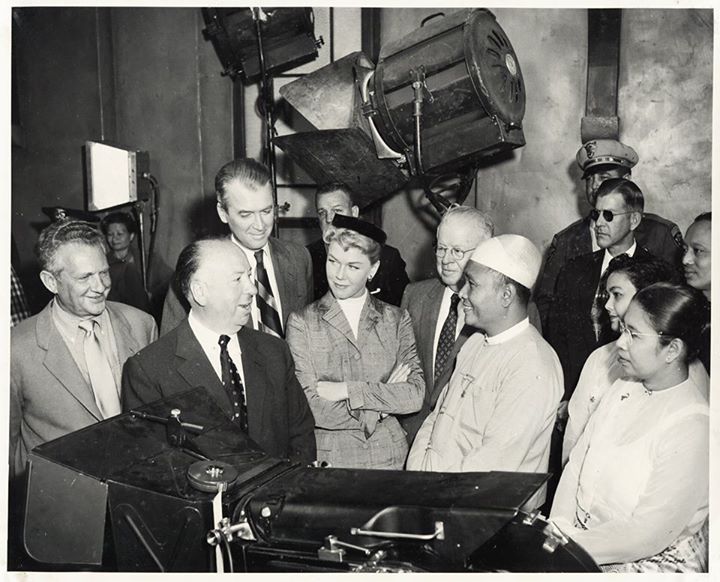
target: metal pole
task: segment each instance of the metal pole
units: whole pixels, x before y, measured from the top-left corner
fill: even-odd
[[[261,20],[260,15],[261,8],[252,8],[256,28],[259,62],[261,75],[260,84],[260,90],[261,102],[263,106],[265,137],[265,162],[270,173],[272,190],[273,202],[274,207],[277,208],[277,188],[276,163],[273,139],[274,127],[273,111],[274,107],[273,98],[273,85],[272,78],[268,75],[264,57]],[[278,222],[276,217],[273,228],[273,236],[278,237]]]

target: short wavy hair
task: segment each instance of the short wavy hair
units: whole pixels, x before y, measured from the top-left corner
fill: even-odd
[[[90,222],[75,220],[60,220],[52,223],[41,232],[35,250],[42,270],[57,273],[59,269],[56,263],[57,252],[66,244],[73,243],[97,247],[103,254],[107,253],[107,249],[104,235]]]
[[[329,245],[333,241],[337,242],[346,252],[349,248],[356,248],[362,252],[369,260],[372,265],[379,261],[382,250],[382,245],[378,242],[353,230],[337,227],[330,225],[323,237],[324,242]]]
[[[229,183],[236,180],[248,188],[254,191],[267,184],[271,180],[271,176],[267,167],[251,158],[239,158],[227,163],[220,168],[215,178],[215,190],[218,203],[225,209],[227,209],[226,193],[226,188]]]

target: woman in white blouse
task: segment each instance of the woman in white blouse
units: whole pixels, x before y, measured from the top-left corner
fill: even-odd
[[[568,406],[569,419],[564,434],[562,456],[563,466],[567,461],[571,451],[582,433],[590,417],[613,382],[622,376],[622,368],[617,359],[618,345],[614,341],[596,349],[587,359]],[[638,258],[621,255],[611,261],[600,283],[608,298],[605,305],[613,332],[619,333],[621,320],[634,296],[638,290],[657,282],[669,282],[678,283],[683,280],[677,270],[664,260],[656,258]],[[709,390],[709,378],[705,369],[699,359],[694,359],[689,366],[690,375],[706,397]]]
[[[708,461],[709,436],[708,404],[688,372],[688,362],[695,358],[699,349],[701,333],[708,321],[707,303],[701,293],[683,285],[658,283],[638,291],[625,313],[618,342],[618,358],[626,378],[616,380],[597,408],[574,449],[562,475],[550,516],[558,527],[586,549],[604,571],[702,572],[707,570]]]

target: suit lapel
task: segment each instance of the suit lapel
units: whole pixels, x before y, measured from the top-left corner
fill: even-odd
[[[297,275],[291,258],[284,247],[275,239],[269,238],[269,249],[275,275],[276,282],[283,315],[283,328],[284,330],[288,316],[294,305],[294,299],[291,295],[291,290],[298,288],[296,281]]]
[[[253,434],[259,434],[262,422],[266,392],[265,358],[260,354],[246,330],[242,328],[238,333],[238,340],[242,354],[242,365],[245,382],[244,386],[246,392],[249,428]]]
[[[118,352],[118,358],[120,362],[124,362],[131,356],[138,352],[142,347],[132,333],[131,327],[127,319],[122,313],[109,303],[107,303],[108,314],[109,314]]]
[[[40,313],[36,325],[36,336],[39,347],[46,351],[43,364],[46,368],[58,381],[65,390],[82,406],[99,421],[103,418],[98,408],[91,388],[83,376],[65,342],[52,321],[51,309],[52,303],[51,301],[46,308]]]
[[[322,319],[346,338],[355,348],[359,350],[359,342],[355,337],[345,316],[340,306],[330,292],[329,292],[320,299],[319,309],[322,314]],[[364,312],[368,304],[362,308]],[[363,325],[361,313],[361,320],[360,325]]]
[[[180,360],[176,369],[180,375],[191,387],[205,387],[224,411],[228,413],[232,408],[232,404],[226,391],[204,351],[192,331],[186,318],[177,328],[176,357]]]
[[[377,300],[368,295],[361,311],[358,329],[357,347],[362,353],[362,346],[366,345],[369,335],[373,333],[376,327],[384,323],[377,305]],[[391,333],[383,333],[382,329],[376,335],[382,344],[383,338],[390,337]]]
[[[433,357],[434,339],[435,331],[440,314],[440,310],[445,287],[440,281],[434,280],[434,284],[426,299],[426,308],[423,309],[421,319],[422,329],[426,330],[428,341],[426,341],[422,347],[422,354],[423,360],[432,363],[427,369],[433,369],[434,364]],[[426,380],[428,385],[432,385],[432,378]]]

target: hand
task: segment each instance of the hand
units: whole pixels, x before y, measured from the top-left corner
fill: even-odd
[[[406,382],[409,376],[410,372],[410,368],[409,364],[405,363],[400,363],[395,366],[390,375],[386,383],[397,383]]]
[[[320,397],[329,401],[334,402],[345,400],[348,398],[348,390],[346,382],[319,381],[317,384],[317,392]]]

